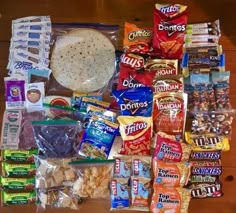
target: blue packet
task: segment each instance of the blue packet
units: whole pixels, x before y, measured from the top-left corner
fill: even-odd
[[[129,178],[131,175],[131,163],[132,159],[131,156],[127,155],[117,155],[115,156],[114,157],[115,161],[114,166],[114,174],[113,176],[117,178]]]
[[[111,208],[110,210],[126,209],[129,208],[129,197],[128,182],[128,178],[113,178],[110,183],[111,193]]]
[[[104,160],[108,158],[112,145],[117,134],[118,129],[119,125],[115,123],[102,118],[95,115],[93,115],[90,120],[88,125],[84,133],[80,144],[78,150],[78,154],[83,157],[93,159],[99,159]]]
[[[136,177],[140,177],[151,178],[151,156],[132,156],[132,175]]]
[[[51,70],[49,69],[30,69],[27,71],[28,75],[28,83],[31,83],[31,79],[32,75],[36,75],[35,76],[47,78],[49,81],[50,73],[51,75]]]
[[[116,90],[112,92],[112,93],[116,100],[119,106],[121,113],[121,115],[136,116],[143,116],[148,117],[152,116],[153,94],[153,92],[151,88],[147,87],[138,87],[140,88],[136,88],[121,90]]]

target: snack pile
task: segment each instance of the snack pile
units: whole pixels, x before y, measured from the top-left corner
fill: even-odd
[[[53,24],[48,16],[34,16],[17,19],[12,22],[12,36],[8,63],[7,67],[9,76],[4,78],[6,109],[3,116],[1,141],[2,159],[2,174],[0,181],[2,192],[2,206],[17,204],[35,203],[39,209],[56,208],[67,208],[79,210],[87,199],[110,200],[110,210],[150,211],[154,213],[168,212],[187,213],[190,200],[196,198],[215,198],[223,195],[220,177],[222,172],[221,152],[229,150],[235,111],[230,104],[229,93],[230,72],[225,70],[225,56],[219,41],[221,33],[219,21],[187,24],[188,13],[187,6],[176,4],[155,4],[153,14],[153,28],[139,27],[127,21],[124,25],[123,49],[118,51],[116,42],[118,38],[119,26],[94,23]]]

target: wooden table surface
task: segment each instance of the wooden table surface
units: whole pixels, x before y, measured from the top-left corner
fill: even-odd
[[[0,89],[1,94],[0,99],[1,104],[0,107],[1,115],[5,107],[4,100],[4,90],[3,77],[7,75],[5,67],[7,63],[9,50],[9,41],[11,34],[11,20],[17,18],[34,15],[50,15],[53,22],[101,22],[109,24],[119,24],[121,28],[119,40],[119,46],[122,46],[123,30],[124,21],[132,22],[140,26],[152,26],[152,13],[153,7],[156,1],[150,0],[55,0],[40,0],[36,1],[28,0],[0,0],[0,11],[1,15],[0,22],[0,74],[1,78]],[[173,2],[187,5],[189,10],[189,22],[195,22],[200,21],[220,19],[222,34],[220,42],[223,46],[224,51],[226,55],[226,69],[231,71],[231,102],[234,108],[236,108],[236,25],[235,21],[236,9],[236,0],[179,0],[177,1],[157,1],[160,2]],[[224,196],[216,199],[192,200],[189,209],[189,213],[236,213],[236,198],[235,194],[236,186],[235,182],[236,174],[236,121],[234,121],[232,138],[231,143],[231,150],[223,154],[222,158],[223,168],[223,174],[221,178],[223,185]],[[109,201],[99,200],[101,201],[91,201],[84,204],[78,212],[88,213],[92,212],[101,213],[109,212]],[[27,205],[25,206],[15,206],[0,208],[0,213],[32,213],[36,211],[35,205]],[[71,213],[75,211],[61,209],[51,209],[44,212],[59,213]],[[127,211],[118,211],[122,213]]]

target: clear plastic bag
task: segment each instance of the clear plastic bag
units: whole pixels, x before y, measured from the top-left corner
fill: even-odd
[[[73,184],[73,193],[83,198],[109,198],[109,183],[111,179],[113,172],[113,168],[114,160],[80,160],[82,161],[77,161],[69,163],[75,168],[77,175],[77,179]]]
[[[39,151],[40,156],[44,157],[55,158],[63,158],[72,157],[76,155],[75,149],[78,138],[79,123],[75,121],[71,120],[44,120],[42,121],[36,121],[32,122],[32,124],[34,135]]]

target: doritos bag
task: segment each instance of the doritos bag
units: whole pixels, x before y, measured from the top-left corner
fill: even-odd
[[[171,59],[180,59],[182,56],[182,51],[187,22],[187,7],[179,4],[156,4],[154,10],[154,14],[153,16],[154,20],[153,47],[155,52],[161,57]]]

